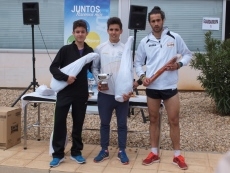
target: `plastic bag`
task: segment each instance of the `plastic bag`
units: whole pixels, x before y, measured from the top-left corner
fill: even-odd
[[[70,76],[77,76],[77,74],[81,71],[85,64],[86,64],[99,57],[99,54],[97,53],[90,53],[86,55],[77,60],[61,69],[60,70],[64,73]],[[56,92],[58,92],[67,86],[69,84],[65,81],[62,81],[56,80],[53,76],[51,80],[50,87]]]
[[[115,100],[119,101],[120,102],[124,102],[123,95],[124,94],[129,94],[133,89],[133,63],[131,50],[131,46],[133,42],[134,38],[133,36],[130,36],[125,44],[124,50],[122,56],[120,66],[116,80],[115,85]]]

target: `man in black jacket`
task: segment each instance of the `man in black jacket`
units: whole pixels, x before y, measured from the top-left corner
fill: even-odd
[[[50,67],[50,71],[55,79],[62,81],[66,81],[69,85],[57,93],[57,98],[55,110],[55,114],[53,135],[53,139],[52,143],[54,151],[52,155],[53,159],[50,163],[50,167],[55,167],[64,161],[64,149],[67,131],[66,120],[70,106],[72,106],[72,117],[73,121],[72,134],[72,138],[71,159],[79,163],[85,163],[85,159],[82,157],[81,150],[83,149],[82,136],[82,128],[85,117],[85,114],[87,105],[88,95],[89,95],[88,91],[87,70],[90,69],[91,63],[85,65],[77,76],[69,76],[61,72],[60,69],[64,67],[85,55],[94,51],[84,42],[88,33],[87,28],[86,22],[82,20],[78,20],[73,23],[73,35],[75,39],[72,44],[63,46],[59,51],[55,58]]]

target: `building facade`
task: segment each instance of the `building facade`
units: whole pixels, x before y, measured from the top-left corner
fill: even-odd
[[[202,28],[204,18],[218,18],[218,29],[212,30],[213,37],[222,40],[230,38],[230,0],[163,0],[110,0],[110,16],[116,16],[121,18],[123,25],[123,33],[120,39],[125,43],[129,35],[134,35],[134,30],[128,29],[129,19],[129,11],[130,5],[144,6],[148,6],[148,12],[155,6],[160,6],[166,15],[165,25],[171,30],[180,34],[191,51],[195,52],[200,51],[204,51],[204,34],[208,30]],[[33,65],[32,62],[32,45],[31,40],[32,26],[23,24],[22,7],[22,2],[38,2],[33,0],[20,0],[14,1],[0,0],[0,20],[1,24],[0,41],[0,88],[4,87],[9,87],[24,88],[28,86],[32,80]],[[63,37],[64,33],[64,0],[44,0],[39,2],[39,9],[40,24],[34,26],[35,58],[36,78],[39,84],[44,84],[48,86],[51,78],[49,67],[58,50],[64,45]],[[188,66],[179,70],[180,79],[178,88],[182,90],[203,90],[196,78],[200,72],[193,70]],[[140,40],[151,31],[147,21],[145,30],[138,30],[136,36],[136,45],[138,45]]]

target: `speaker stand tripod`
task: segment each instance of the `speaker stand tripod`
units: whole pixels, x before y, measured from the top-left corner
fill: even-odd
[[[31,25],[32,29],[32,52],[33,58],[32,56],[33,68],[33,79],[29,86],[24,90],[24,91],[17,99],[12,105],[11,107],[15,107],[14,106],[21,98],[32,86],[33,88],[34,93],[35,91],[36,86],[39,86],[38,82],[36,81],[35,72],[35,58],[34,43],[34,26],[33,24]]]

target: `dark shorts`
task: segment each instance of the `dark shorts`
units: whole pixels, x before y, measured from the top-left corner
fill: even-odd
[[[177,87],[176,89],[174,89],[160,90],[150,89],[146,88],[146,95],[151,98],[154,99],[159,99],[166,100],[172,97],[178,93]]]

